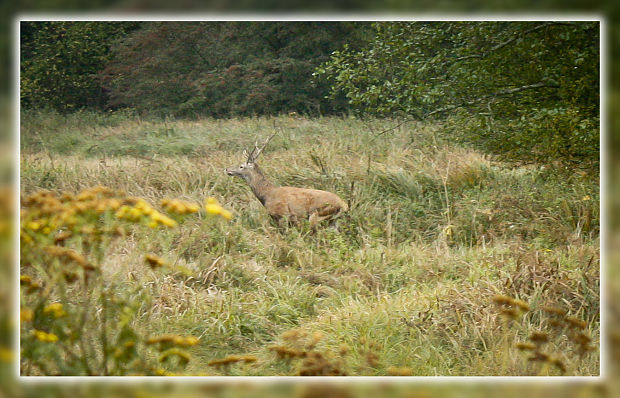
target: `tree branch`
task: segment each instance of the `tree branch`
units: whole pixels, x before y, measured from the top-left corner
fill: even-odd
[[[457,58],[454,62],[455,63],[468,59],[477,58],[481,59],[486,58],[489,54],[498,50],[510,44],[515,41],[519,38],[524,36],[528,34],[539,30],[551,25],[558,24],[564,24],[560,22],[546,22],[535,26],[523,32],[518,33],[509,39],[503,42],[496,45],[487,51],[480,54],[474,54],[461,57]]]
[[[540,82],[532,84],[503,90],[490,94],[468,101],[463,102],[459,104],[452,105],[437,109],[426,114],[424,118],[440,113],[475,104],[486,100],[490,98],[509,95],[523,91],[534,89],[543,88],[560,88],[559,84],[551,82]]]
[[[378,133],[375,133],[374,137],[372,138],[370,142],[372,142],[377,138],[385,134],[398,128],[404,124],[413,120],[413,119],[409,117],[402,120],[402,121],[397,124]]]

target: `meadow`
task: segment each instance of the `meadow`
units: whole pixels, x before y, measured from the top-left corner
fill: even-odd
[[[454,143],[439,123],[408,122],[393,129],[395,120],[326,117],[310,119],[297,116],[219,120],[150,120],[125,112],[60,114],[34,110],[21,115],[20,193],[23,201],[40,192],[74,195],[100,185],[127,197],[141,198],[158,210],[163,199],[176,198],[199,206],[210,196],[234,215],[229,219],[211,216],[204,210],[184,216],[174,228],[134,225],[90,251],[86,234],[65,241],[98,269],[99,290],[92,288],[83,270],[76,281],[61,281],[45,266],[45,254],[29,256],[42,248],[22,246],[22,327],[22,374],[107,374],[113,368],[117,374],[451,376],[514,375],[598,375],[600,333],[599,175],[591,170],[569,170],[557,165],[519,165],[500,162],[480,152]],[[275,225],[244,182],[227,176],[223,169],[243,162],[242,151],[267,138],[276,128],[278,132],[258,161],[266,175],[279,184],[328,190],[336,193],[349,203],[350,211],[338,221],[337,228],[320,228],[314,233],[307,224],[282,229]],[[92,221],[96,229],[112,226],[117,221],[109,214]],[[83,314],[83,322],[71,323],[62,311]],[[156,368],[128,366],[130,361],[159,363]],[[121,315],[109,314],[109,306],[118,305]],[[31,294],[37,283],[45,294]],[[51,240],[58,239],[57,231],[48,231]],[[143,348],[129,353],[135,341]],[[121,340],[127,349],[115,350]],[[166,352],[179,356],[171,362]],[[148,349],[160,343],[160,351]],[[103,321],[103,334],[96,324]]]

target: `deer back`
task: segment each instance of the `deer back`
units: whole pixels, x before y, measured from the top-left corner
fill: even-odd
[[[308,218],[310,215],[315,214],[321,217],[335,216],[349,209],[347,205],[338,195],[327,191],[286,186],[284,187],[276,187],[270,191],[264,203],[265,208],[270,215],[275,218],[286,217],[296,219]]]

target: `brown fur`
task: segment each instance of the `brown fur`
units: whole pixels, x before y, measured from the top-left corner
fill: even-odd
[[[347,204],[334,193],[320,190],[292,187],[284,187],[276,186],[267,179],[254,161],[249,160],[236,168],[225,169],[228,175],[241,177],[246,181],[256,196],[265,207],[269,215],[278,222],[287,221],[296,223],[307,218],[313,228],[321,221],[333,219],[342,213],[348,210]]]

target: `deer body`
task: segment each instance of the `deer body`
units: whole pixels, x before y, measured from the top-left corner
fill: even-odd
[[[348,210],[347,204],[335,194],[327,191],[294,187],[283,187],[275,185],[265,177],[261,170],[254,161],[262,149],[255,155],[250,154],[246,162],[235,168],[227,168],[226,173],[231,176],[237,176],[243,178],[250,187],[255,195],[264,206],[271,217],[279,223],[286,221],[296,223],[307,218],[313,228],[319,221],[330,220]]]

